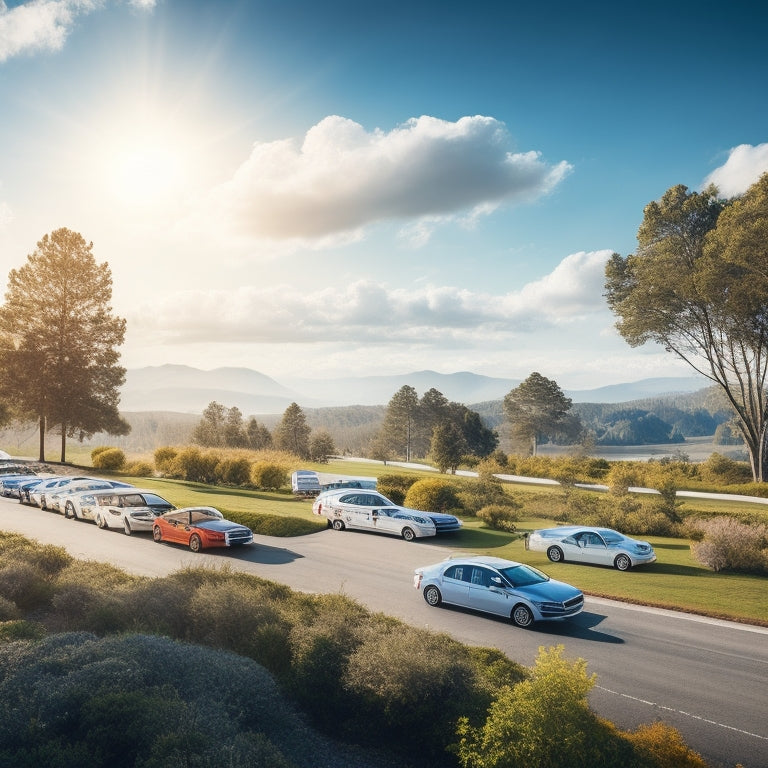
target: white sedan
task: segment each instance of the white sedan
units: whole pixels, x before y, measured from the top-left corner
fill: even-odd
[[[562,526],[554,528],[535,530],[528,535],[525,543],[526,549],[534,551],[544,551],[551,562],[564,562],[587,563],[611,566],[621,571],[625,571],[636,565],[648,564],[656,561],[656,555],[650,543],[630,538],[610,528],[577,526]]]
[[[396,506],[379,494],[369,490],[361,489],[337,490],[322,493],[313,503],[313,513],[326,517],[329,526],[339,531],[346,529],[357,529],[400,536],[407,541],[411,541],[415,538],[435,536],[437,532],[436,524],[427,513]]]

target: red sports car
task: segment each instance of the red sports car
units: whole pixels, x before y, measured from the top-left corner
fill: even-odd
[[[220,511],[211,507],[190,507],[168,512],[156,518],[153,527],[153,537],[155,542],[179,543],[187,546],[195,553],[204,548],[234,546],[252,543],[254,535],[249,528],[225,519]]]

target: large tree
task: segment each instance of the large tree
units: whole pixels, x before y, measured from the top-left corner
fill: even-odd
[[[305,413],[294,401],[286,409],[281,420],[276,426],[273,433],[273,438],[275,445],[278,449],[289,451],[304,459],[311,459],[310,442],[311,429],[306,422]]]
[[[393,396],[387,406],[380,434],[380,442],[393,451],[397,455],[404,456],[406,461],[410,461],[412,457],[414,440],[416,435],[417,421],[419,413],[419,399],[416,391],[411,385],[403,385]]]
[[[0,394],[22,414],[36,419],[39,427],[39,460],[45,461],[45,433],[55,427],[61,433],[61,461],[66,461],[66,438],[77,435],[82,439],[102,431],[115,435],[127,434],[131,427],[118,415],[119,389],[125,380],[125,369],[119,365],[119,346],[124,342],[126,320],[111,314],[112,278],[108,263],[97,264],[92,252],[93,245],[76,232],[62,228],[45,235],[21,268],[10,270],[4,305],[0,309]]]
[[[529,441],[533,455],[537,454],[538,442],[545,437],[550,437],[563,431],[569,422],[567,418],[572,405],[572,400],[565,396],[558,384],[537,372],[532,372],[528,378],[506,395],[503,401],[503,409],[505,416],[511,424],[512,435],[519,439]]]
[[[766,375],[768,368],[768,173],[739,199],[728,202],[719,199],[714,186],[698,194],[681,185],[669,189],[660,201],[648,204],[638,235],[638,252],[624,258],[615,253],[606,266],[606,299],[618,318],[617,329],[632,347],[655,341],[720,387],[736,414],[737,424],[747,446],[754,479],[762,482],[766,476]]]

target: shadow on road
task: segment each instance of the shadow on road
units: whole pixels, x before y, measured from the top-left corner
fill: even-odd
[[[216,554],[224,558],[263,564],[276,565],[287,564],[305,557],[285,547],[275,547],[258,543],[226,549],[208,549],[204,551],[208,554]]]

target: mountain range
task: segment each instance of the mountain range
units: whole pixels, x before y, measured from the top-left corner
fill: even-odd
[[[294,401],[303,408],[317,408],[359,405],[386,405],[395,393],[404,385],[412,386],[420,396],[433,387],[451,401],[470,405],[501,399],[522,382],[518,379],[497,378],[466,372],[443,374],[427,370],[400,375],[333,378],[329,379],[289,378],[282,383],[255,370],[238,367],[225,367],[207,370],[181,365],[167,364],[128,370],[125,383],[121,389],[120,409],[125,412],[160,411],[200,414],[213,400],[229,408],[238,407],[244,416],[282,413]],[[615,384],[587,390],[563,390],[575,402],[616,403],[668,394],[695,392],[708,386],[707,380],[700,376],[649,378],[623,384]]]

